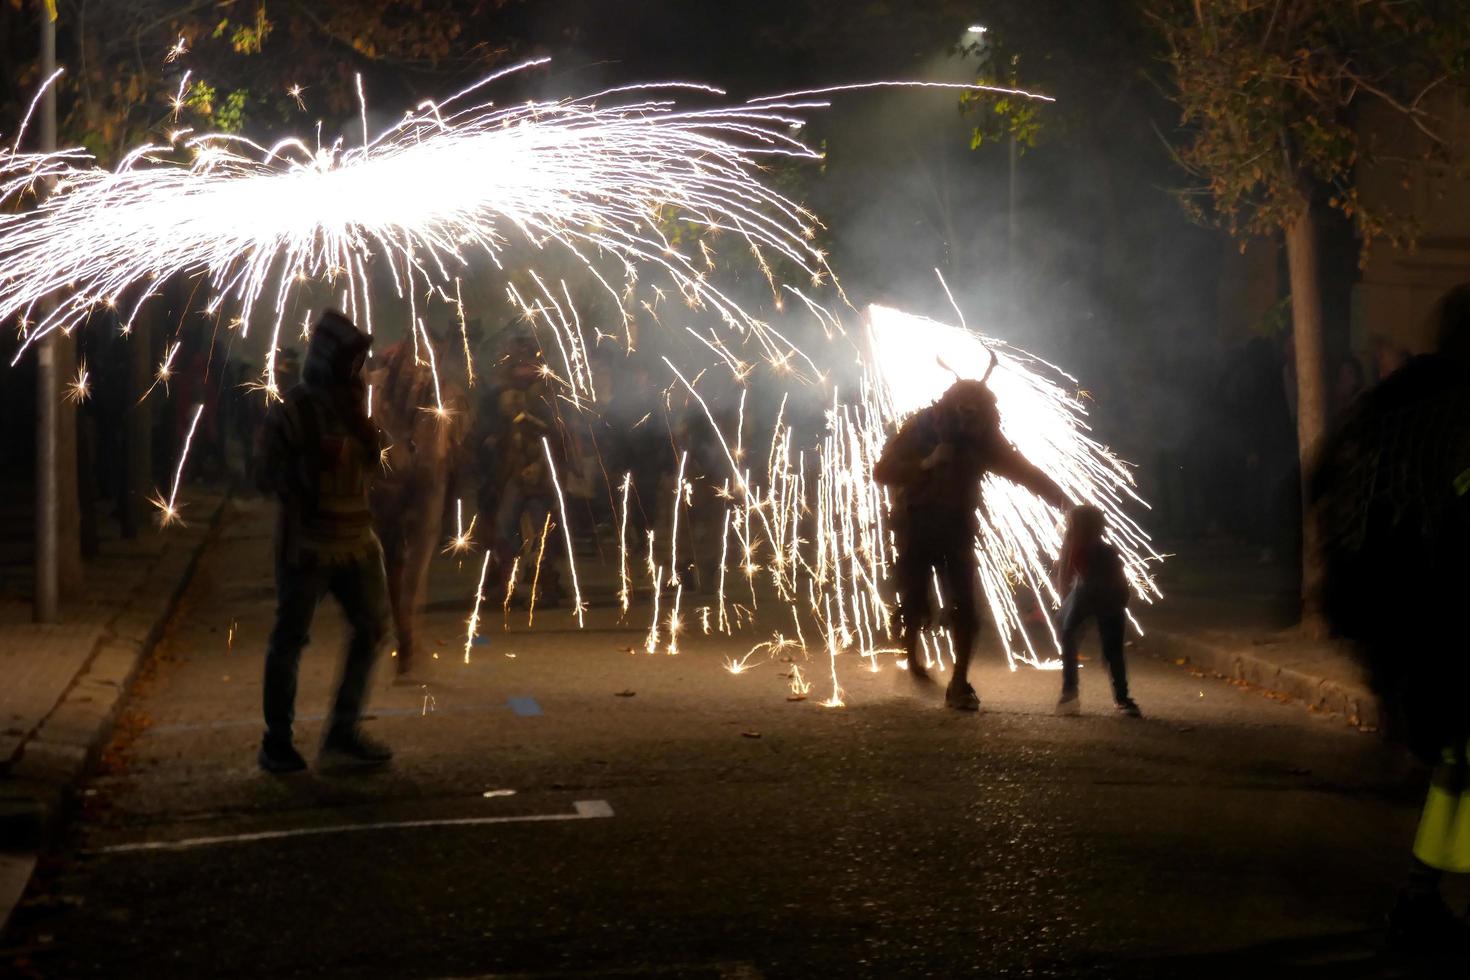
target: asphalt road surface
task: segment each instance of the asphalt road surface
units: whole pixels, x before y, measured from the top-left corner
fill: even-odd
[[[439,563],[427,633],[441,652],[429,685],[394,685],[381,670],[368,729],[397,748],[395,764],[378,774],[267,776],[255,768],[260,666],[273,603],[264,513],[247,510],[231,517],[206,559],[57,855],[45,864],[3,942],[0,973],[50,977],[790,977],[935,976],[1304,977],[1465,976],[1460,966],[1409,961],[1382,953],[1382,919],[1404,870],[1423,777],[1377,739],[1245,690],[1135,655],[1130,665],[1144,720],[1115,717],[1096,659],[1083,671],[1083,717],[1055,718],[1056,673],[1008,670],[991,649],[974,678],[985,704],[980,716],[949,712],[889,663],[877,674],[844,664],[845,708],[822,707],[830,688],[824,660],[797,661],[814,685],[806,701],[788,701],[790,664],[756,658],[736,677],[722,663],[765,637],[685,638],[680,656],[642,653],[646,608],[618,628],[614,610],[596,607],[580,632],[565,609],[538,611],[536,631],[503,631],[499,602],[485,603],[485,642],[463,663],[464,626],[479,561]],[[302,669],[300,745],[314,748],[344,629],[334,608],[323,607]]]

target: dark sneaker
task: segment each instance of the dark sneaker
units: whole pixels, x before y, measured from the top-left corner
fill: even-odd
[[[386,745],[366,735],[356,728],[352,728],[330,733],[322,744],[321,757],[324,764],[333,767],[344,766],[359,767],[384,765],[392,759],[393,753]]]
[[[1081,710],[1079,690],[1064,688],[1055,708],[1055,713],[1059,716],[1074,716],[1079,715]]]
[[[1142,711],[1133,699],[1126,697],[1115,701],[1115,708],[1118,713],[1133,718],[1142,718]]]
[[[980,707],[980,701],[973,687],[967,683],[952,683],[946,688],[945,701],[947,706],[952,709],[964,711],[978,711]]]
[[[289,741],[274,740],[267,736],[263,739],[257,758],[260,768],[268,773],[281,774],[302,771],[308,767],[304,758]]]
[[[1470,947],[1470,923],[1454,914],[1438,893],[1419,895],[1402,894],[1388,917],[1387,941],[1390,948],[1404,953],[1424,955],[1462,954]]]

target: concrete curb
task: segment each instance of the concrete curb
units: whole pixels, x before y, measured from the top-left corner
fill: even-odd
[[[116,614],[64,695],[22,746],[0,789],[0,832],[9,880],[21,873],[28,879],[37,855],[45,849],[65,815],[72,791],[95,765],[111,734],[123,701],[144,662],[160,640],[207,547],[215,540],[231,496],[226,492],[210,516],[206,529],[191,547],[166,550],[148,571],[144,586]],[[8,880],[0,895],[0,929],[4,928],[23,889]]]
[[[1364,731],[1379,730],[1382,720],[1382,708],[1379,700],[1363,681],[1345,676],[1331,677],[1314,665],[1292,664],[1290,656],[1282,656],[1271,646],[1259,647],[1239,637],[1207,636],[1202,637],[1167,631],[1151,630],[1139,640],[1140,649],[1154,657],[1174,662],[1184,661],[1225,679],[1242,681],[1255,687],[1305,703],[1309,708],[1340,717],[1346,723]],[[1343,674],[1353,673],[1351,669],[1344,669]]]

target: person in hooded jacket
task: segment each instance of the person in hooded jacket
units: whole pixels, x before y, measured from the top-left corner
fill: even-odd
[[[908,668],[915,680],[929,681],[927,669],[920,659],[919,638],[931,615],[929,598],[931,570],[938,570],[954,636],[956,666],[944,700],[951,709],[978,711],[979,699],[968,680],[968,667],[981,623],[976,603],[978,515],[982,506],[981,479],[990,472],[1026,488],[1062,511],[1072,504],[1063,490],[1003,437],[995,396],[983,381],[958,380],[932,405],[913,414],[887,442],[874,468],[873,479],[893,493],[890,520],[897,547],[895,574]]]
[[[359,730],[370,675],[389,619],[383,551],[374,532],[368,497],[370,477],[380,464],[380,436],[366,412],[364,366],[372,339],[338,311],[324,311],[312,333],[300,383],[282,393],[282,400],[272,407],[260,431],[258,449],[260,490],[277,496],[279,506],[275,540],[277,610],[265,661],[263,701],[266,730],[257,759],[262,768],[275,774],[300,770],[307,765],[294,745],[292,733],[299,661],[319,599],[330,592],[340,604],[351,631],[344,665],[322,743],[323,763],[380,765],[391,759],[391,751]]]
[[[1336,634],[1354,641],[1366,660],[1372,686],[1384,703],[1388,730],[1432,770],[1429,792],[1415,839],[1408,878],[1389,917],[1389,944],[1416,953],[1463,955],[1470,951],[1470,923],[1449,908],[1440,889],[1444,873],[1470,873],[1470,659],[1466,653],[1463,605],[1470,592],[1470,372],[1470,287],[1468,283],[1449,292],[1437,307],[1437,350],[1413,359],[1355,400],[1337,429],[1325,439],[1308,487],[1323,565],[1320,600],[1323,613]]]

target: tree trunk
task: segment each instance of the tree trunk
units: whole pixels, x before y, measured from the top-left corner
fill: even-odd
[[[1299,215],[1285,230],[1292,312],[1297,394],[1297,429],[1302,478],[1304,483],[1316,449],[1326,430],[1328,411],[1325,358],[1325,343],[1316,228],[1312,206],[1308,197],[1303,202]],[[1303,623],[1310,631],[1320,628],[1318,593],[1322,571],[1315,530],[1302,498],[1302,575]]]

